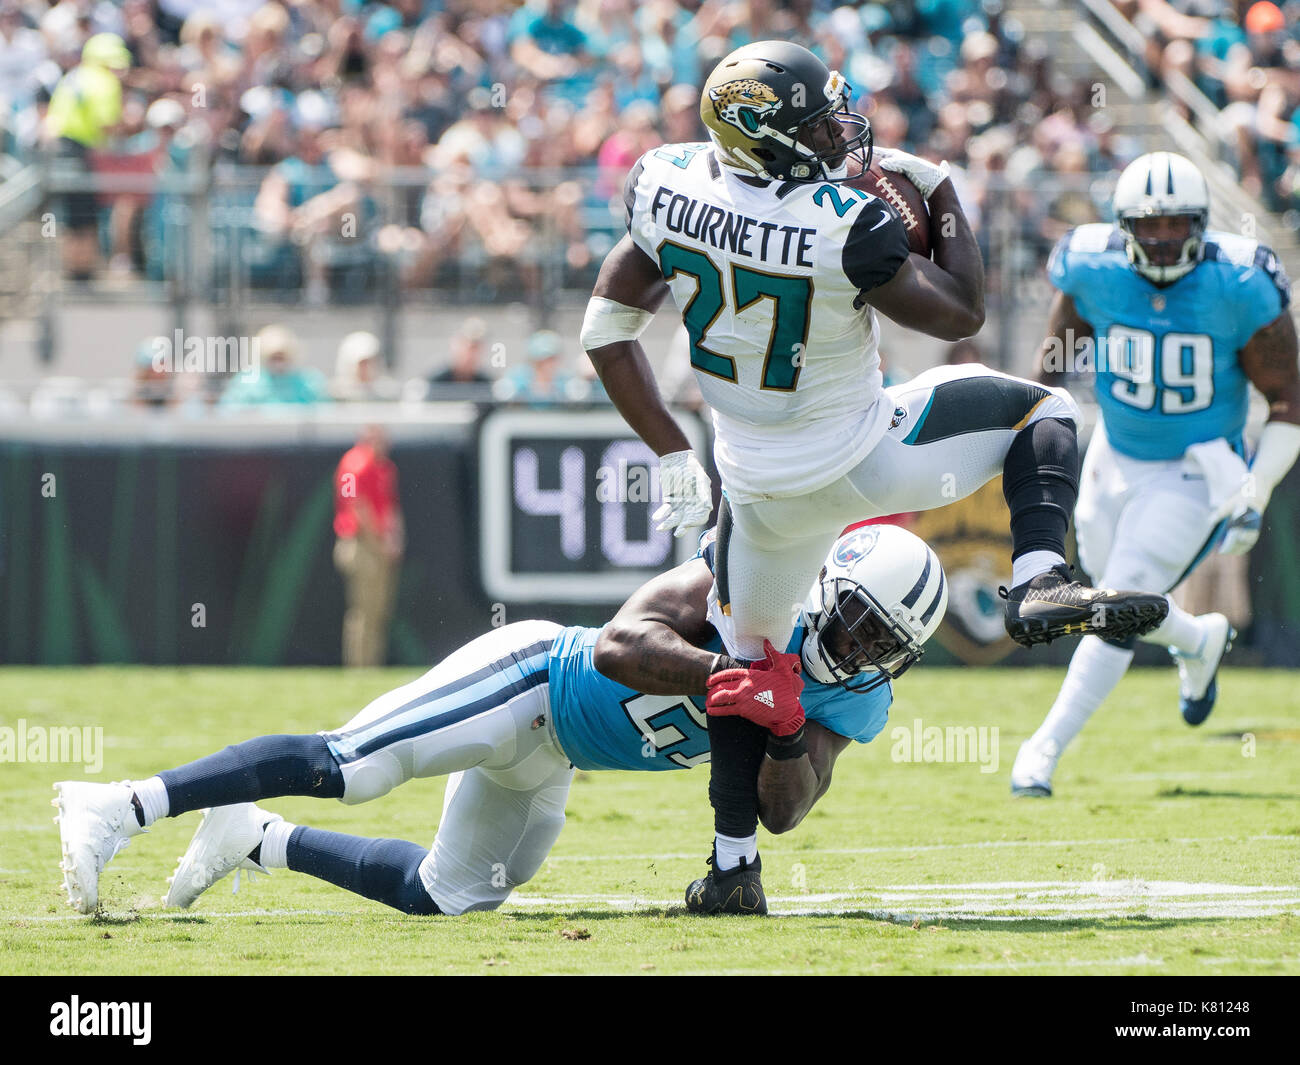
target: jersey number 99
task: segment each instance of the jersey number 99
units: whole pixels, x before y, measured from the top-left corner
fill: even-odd
[[[1116,324],[1109,329],[1102,367],[1115,377],[1109,390],[1113,398],[1139,410],[1154,410],[1159,393],[1159,408],[1162,413],[1174,415],[1194,412],[1210,407],[1214,394],[1213,367],[1213,341],[1208,335],[1171,332],[1162,335],[1157,358],[1155,336],[1151,331]]]

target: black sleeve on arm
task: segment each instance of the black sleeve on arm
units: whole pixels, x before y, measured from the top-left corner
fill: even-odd
[[[909,247],[905,229],[901,220],[882,200],[863,205],[853,222],[842,252],[842,264],[845,275],[861,291],[871,290],[892,279],[908,258]],[[882,223],[882,211],[887,219]]]
[[[623,195],[625,210],[625,226],[630,232],[635,204],[636,188],[644,167],[644,157],[639,159],[629,174],[624,184]]]

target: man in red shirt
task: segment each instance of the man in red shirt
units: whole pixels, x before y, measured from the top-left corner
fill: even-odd
[[[335,531],[338,538],[334,553],[335,565],[344,577],[347,606],[343,626],[343,659],[345,666],[376,666],[384,664],[387,636],[405,539],[403,519],[398,496],[396,468],[388,456],[386,438],[379,426],[368,427],[356,445],[344,454],[335,473]]]

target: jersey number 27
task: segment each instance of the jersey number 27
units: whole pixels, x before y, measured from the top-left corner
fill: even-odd
[[[732,264],[730,291],[734,304],[733,313],[744,311],[765,296],[772,301],[772,323],[764,356],[761,389],[794,392],[803,363],[809,328],[813,286],[811,278],[776,275]],[[666,240],[658,249],[660,269],[666,281],[680,274],[696,279],[696,291],[683,310],[683,320],[690,342],[692,367],[733,383],[738,380],[735,359],[709,350],[704,342],[708,332],[727,304],[723,274],[707,254]]]

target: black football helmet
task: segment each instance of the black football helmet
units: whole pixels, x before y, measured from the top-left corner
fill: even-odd
[[[800,182],[843,181],[863,175],[871,163],[872,133],[867,118],[848,109],[852,89],[838,71],[831,70],[809,50],[788,42],[767,41],[748,44],[725,57],[707,78],[701,98],[701,116],[715,147],[724,163],[763,179]]]

